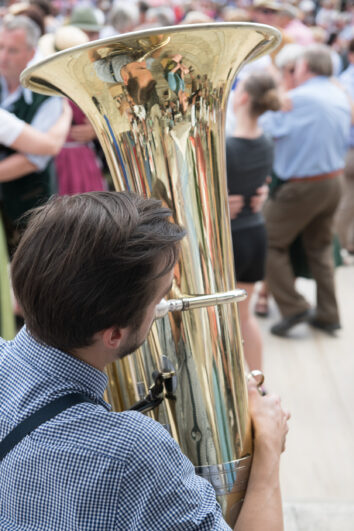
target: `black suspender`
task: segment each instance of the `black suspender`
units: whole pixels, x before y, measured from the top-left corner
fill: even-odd
[[[81,393],[71,393],[58,398],[47,404],[19,423],[0,443],[0,461],[26,436],[39,426],[52,418],[61,412],[79,403],[86,402],[97,404],[95,401],[86,395]]]

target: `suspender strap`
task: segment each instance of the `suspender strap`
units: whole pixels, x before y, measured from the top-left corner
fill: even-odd
[[[76,404],[86,402],[97,404],[95,401],[86,395],[81,393],[72,393],[60,397],[47,404],[19,423],[0,443],[0,461],[26,436],[43,423],[51,419],[58,414]]]

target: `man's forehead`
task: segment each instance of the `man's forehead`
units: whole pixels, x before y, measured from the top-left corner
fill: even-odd
[[[8,30],[5,28],[1,28],[0,31],[0,38],[1,38],[6,41],[16,42],[20,45],[25,44],[27,45],[27,35],[25,30],[21,28],[17,28],[12,30]]]

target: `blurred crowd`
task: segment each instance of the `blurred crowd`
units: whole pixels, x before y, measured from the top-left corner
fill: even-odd
[[[340,252],[337,261],[348,260],[354,252],[354,154],[353,119],[354,77],[354,0],[238,0],[232,1],[184,0],[102,1],[80,2],[69,0],[32,0],[28,2],[0,2],[0,161],[1,211],[5,232],[1,268],[5,267],[7,249],[11,254],[17,242],[21,223],[19,219],[31,208],[54,193],[64,194],[109,189],[112,185],[103,155],[92,126],[82,111],[72,103],[31,93],[20,85],[19,74],[28,64],[75,45],[133,31],[165,26],[211,22],[256,22],[275,26],[282,33],[282,42],[277,50],[244,68],[236,80],[229,101],[226,124],[228,137],[234,139],[228,160],[231,222],[235,247],[245,242],[245,259],[241,251],[235,253],[237,277],[251,293],[256,282],[266,280],[259,293],[256,309],[259,315],[267,315],[269,287],[281,311],[282,319],[271,331],[284,337],[297,323],[305,321],[326,332],[334,332],[341,325],[335,296],[333,258],[327,255],[335,232]],[[308,275],[314,276],[318,290],[318,312],[310,315],[309,306],[293,287],[295,277],[303,274],[290,268],[290,247],[302,235]],[[258,329],[250,308],[246,306],[242,316],[246,345],[255,345],[248,354],[250,368],[260,368],[262,344]],[[318,209],[315,200],[310,205],[299,195],[300,181],[308,177],[306,198],[315,197],[324,208]],[[168,81],[184,84],[182,67],[176,59]],[[286,196],[296,178],[298,189],[293,192],[297,197],[293,204]],[[249,172],[250,177],[246,189],[233,175],[244,175]],[[290,209],[299,213],[303,223],[298,223],[296,213],[289,222]],[[259,255],[249,254],[252,240]],[[236,149],[240,152],[238,159],[231,161]],[[341,188],[341,193],[332,187],[334,182]],[[254,141],[240,145],[239,139]],[[260,264],[257,270],[246,264]],[[254,160],[259,160],[259,169],[254,167]],[[272,196],[267,199],[270,183]]]
[[[278,27],[283,35],[283,45],[289,42],[294,42],[304,45],[314,42],[319,42],[329,45],[341,58],[336,66],[337,72],[346,67],[346,54],[349,42],[353,36],[354,5],[352,0],[291,0],[287,1],[273,0],[200,0],[131,0],[127,2],[120,0],[107,1],[69,0],[31,0],[27,2],[6,1],[0,2],[0,16],[15,15],[24,15],[29,17],[38,25],[41,35],[54,33],[59,27],[69,24],[83,29],[91,40],[143,29],[181,24],[212,22],[257,22],[269,24]]]
[[[354,8],[352,0],[291,0],[287,1],[273,0],[171,0],[167,1],[157,0],[131,0],[127,3],[123,0],[103,1],[73,0],[62,1],[32,0],[28,2],[5,1],[0,3],[1,16],[25,14],[34,20],[39,27],[41,34],[52,33],[65,24],[71,24],[84,30],[91,40],[132,31],[171,25],[219,21],[230,22],[234,21],[267,23],[281,28],[285,41],[306,44],[313,41],[325,43],[341,55],[345,55],[348,43],[353,36],[353,16]]]

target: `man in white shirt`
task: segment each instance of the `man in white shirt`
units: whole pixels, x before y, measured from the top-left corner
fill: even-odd
[[[39,31],[36,25],[27,17],[20,16],[11,18],[4,18],[0,27],[0,103],[1,107],[13,113],[19,118],[42,131],[47,131],[58,119],[62,111],[62,104],[59,98],[51,98],[33,93],[20,85],[20,75],[34,55],[39,35]],[[48,198],[55,190],[50,164],[51,156],[31,156],[16,152],[4,146],[0,146],[0,180],[2,184],[3,204],[3,214],[7,221],[8,241],[16,240],[16,226],[18,218],[25,212]]]

